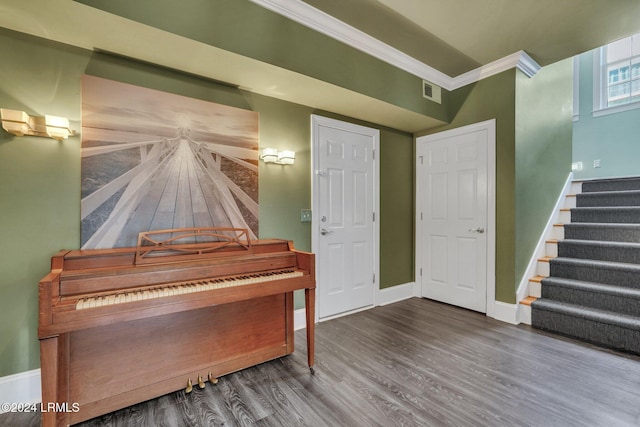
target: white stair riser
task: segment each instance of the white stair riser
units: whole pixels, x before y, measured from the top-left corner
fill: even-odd
[[[556,225],[558,226],[554,226],[552,230],[552,237],[553,239],[562,240],[564,239],[564,227],[562,226]]]
[[[563,224],[569,224],[571,221],[571,214],[570,210],[564,210],[564,209],[560,211],[559,218],[559,222]]]
[[[538,261],[537,270],[537,274],[544,277],[548,277],[550,274],[550,265],[548,261]]]
[[[576,206],[576,196],[574,195],[567,195],[565,198],[563,207],[568,209],[575,208]]]
[[[557,242],[547,242],[545,245],[545,255],[549,257],[554,257],[554,258],[558,256],[558,246]]]
[[[529,281],[529,295],[533,297],[540,298],[541,298],[541,282],[535,281]]]
[[[569,190],[570,194],[577,194],[582,192],[582,182],[572,182]]]

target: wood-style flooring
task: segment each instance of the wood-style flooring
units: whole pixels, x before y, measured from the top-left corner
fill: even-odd
[[[208,385],[187,395],[179,391],[87,422],[82,426],[449,426],[640,426],[640,358],[599,348],[544,333],[523,325],[514,326],[491,319],[481,314],[419,298],[414,298],[317,324],[316,332],[316,375],[311,375],[306,365],[304,330],[296,332],[296,352],[290,356],[222,377],[217,386]],[[0,416],[0,425],[38,426],[38,414],[5,414]]]

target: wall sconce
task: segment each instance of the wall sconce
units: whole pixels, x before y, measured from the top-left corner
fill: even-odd
[[[39,116],[30,116],[23,111],[0,108],[0,113],[3,129],[12,134],[18,136],[23,136],[27,135],[32,136],[47,137],[59,140],[65,139],[75,134],[75,132],[69,128],[69,119],[62,117],[47,115],[43,117]]]
[[[285,150],[279,151],[274,148],[264,148],[259,158],[266,163],[273,163],[285,165],[294,164],[295,158],[295,151]]]

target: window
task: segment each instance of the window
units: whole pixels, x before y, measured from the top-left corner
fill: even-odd
[[[602,114],[640,107],[640,33],[633,36],[614,42],[599,49],[599,55],[595,55],[594,72],[595,81],[594,90],[594,114],[601,110]],[[605,112],[603,110],[612,110]]]

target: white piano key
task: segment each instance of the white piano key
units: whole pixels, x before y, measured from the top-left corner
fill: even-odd
[[[278,272],[268,272],[261,274],[242,275],[237,277],[232,277],[212,279],[202,281],[168,284],[164,287],[159,287],[142,290],[123,292],[94,297],[84,298],[79,299],[76,304],[76,309],[87,309],[124,303],[141,301],[151,299],[194,293],[232,287],[286,279],[303,275],[301,271],[286,270]]]

